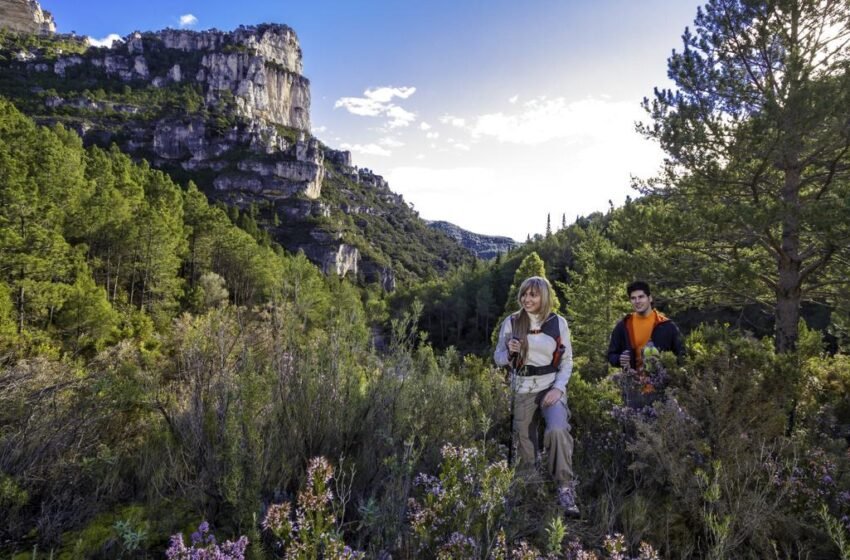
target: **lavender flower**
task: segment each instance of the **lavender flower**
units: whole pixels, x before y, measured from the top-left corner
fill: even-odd
[[[191,535],[192,545],[189,549],[185,545],[182,534],[171,535],[170,545],[166,552],[166,558],[170,560],[244,560],[244,554],[249,542],[246,536],[241,536],[236,542],[226,541],[220,546],[216,544],[216,539],[210,531],[209,524],[205,521],[199,525],[198,530]]]

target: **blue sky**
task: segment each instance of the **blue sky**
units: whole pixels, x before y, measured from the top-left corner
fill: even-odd
[[[477,233],[507,235],[519,240],[544,230],[548,213],[554,224],[606,208],[610,199],[617,206],[631,193],[630,176],[651,176],[663,157],[657,147],[633,133],[634,121],[645,118],[639,103],[656,86],[667,86],[666,57],[681,45],[681,32],[693,21],[699,2],[688,0],[507,1],[503,0],[388,0],[222,1],[150,0],[143,3],[96,0],[43,0],[42,7],[54,14],[59,32],[74,32],[97,39],[162,28],[224,29],[264,22],[284,23],[296,30],[302,46],[305,76],[311,80],[313,132],[330,147],[352,150],[354,163],[384,176],[425,219],[445,219]]]

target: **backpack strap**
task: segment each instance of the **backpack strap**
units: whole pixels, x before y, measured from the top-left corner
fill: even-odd
[[[562,342],[558,317],[555,313],[551,313],[544,321],[539,329],[530,330],[528,334],[545,334],[555,340],[555,349],[552,354],[552,360],[549,365],[541,366],[526,366],[518,365],[518,369],[522,368],[520,375],[530,376],[535,375],[541,375],[558,372],[561,359],[566,350]],[[512,330],[513,328],[513,315],[512,317]]]

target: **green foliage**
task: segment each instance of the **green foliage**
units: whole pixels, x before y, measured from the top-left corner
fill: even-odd
[[[575,366],[589,378],[598,379],[606,375],[609,368],[605,352],[614,324],[631,309],[623,289],[630,279],[629,269],[625,268],[626,260],[625,252],[608,239],[598,227],[592,226],[582,233],[581,242],[575,250],[575,269],[568,272],[571,280],[567,283],[557,282],[567,301],[566,309],[571,329],[573,350],[576,357]]]
[[[536,252],[531,252],[522,261],[514,274],[513,281],[508,292],[508,296],[505,306],[505,312],[510,313],[518,310],[518,295],[519,288],[523,281],[528,278],[533,276],[546,277],[545,263]],[[556,293],[552,292],[552,310],[558,313],[560,306],[560,302]]]
[[[567,534],[567,529],[561,516],[557,516],[552,518],[546,528],[547,540],[547,544],[546,549],[548,554],[556,554],[561,551],[562,544]]]
[[[57,327],[63,331],[63,338],[70,341],[75,352],[87,350],[101,350],[110,337],[112,337],[117,326],[118,314],[109,303],[104,288],[97,286],[87,270],[83,270],[78,275],[74,285],[70,287],[62,307],[57,311],[56,322]]]
[[[16,328],[14,320],[14,310],[12,296],[10,289],[4,282],[0,282],[0,352],[4,352],[10,348],[15,342],[15,334]]]
[[[824,505],[819,512],[819,514],[827,530],[829,536],[835,544],[839,551],[841,560],[846,560],[850,559],[850,542],[848,542],[847,530],[841,523],[841,522],[830,514],[827,507]]]
[[[763,557],[770,554],[780,536],[794,534],[794,545],[784,540],[781,546],[800,547],[822,554],[822,541],[811,529],[818,496],[832,496],[832,479],[839,470],[827,456],[810,448],[808,459],[798,454],[807,444],[803,438],[788,438],[783,434],[787,409],[776,404],[784,402],[785,390],[777,365],[781,362],[768,342],[736,335],[723,328],[703,328],[693,334],[688,342],[691,351],[684,369],[670,369],[672,379],[667,402],[656,404],[652,414],[642,415],[614,408],[624,427],[625,465],[633,475],[607,487],[603,478],[593,483],[608,499],[594,506],[591,515],[623,517],[628,541],[636,545],[638,540],[665,543],[662,554],[685,550],[704,557],[727,557],[732,552],[743,557]]]
[[[84,37],[62,34],[40,35],[41,34],[20,33],[4,28],[0,30],[0,50],[14,52],[37,52],[40,56],[51,60],[60,55],[80,54],[88,50],[88,44]]]

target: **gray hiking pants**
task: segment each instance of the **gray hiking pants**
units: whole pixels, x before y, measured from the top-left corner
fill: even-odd
[[[549,389],[535,393],[515,394],[513,429],[517,447],[518,469],[533,469],[536,463],[536,457],[539,450],[538,426],[542,417],[545,424],[543,448],[546,452],[548,472],[559,485],[565,485],[573,479],[572,456],[574,443],[570,431],[570,415],[565,394],[558,402],[548,407],[542,407],[540,403]]]

